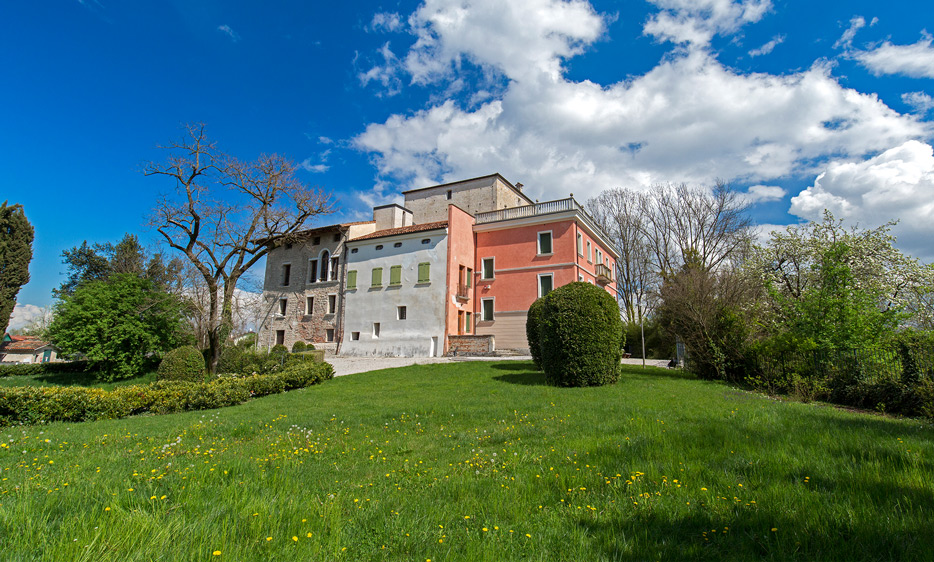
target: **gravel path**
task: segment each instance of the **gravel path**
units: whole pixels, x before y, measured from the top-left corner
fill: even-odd
[[[382,369],[416,365],[446,363],[457,361],[494,361],[517,360],[531,360],[531,356],[501,357],[444,357],[438,358],[420,357],[416,358],[408,357],[357,357],[337,356],[329,354],[324,358],[327,362],[332,364],[335,370],[335,376],[340,376]],[[646,366],[667,367],[668,360],[646,360]],[[622,359],[624,364],[641,365],[642,359]]]

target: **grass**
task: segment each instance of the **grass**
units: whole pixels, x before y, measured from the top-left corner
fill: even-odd
[[[414,366],[342,377],[322,385],[214,411],[81,424],[0,429],[0,560],[678,560],[924,560],[934,554],[934,429],[923,422],[852,413],[826,407],[779,401],[660,369],[631,368],[616,386],[585,389],[550,388],[528,363],[504,362]]]
[[[33,386],[80,386],[100,388],[107,390],[111,390],[119,386],[139,384],[148,384],[157,381],[157,370],[152,370],[138,376],[111,382],[106,382],[99,379],[97,371],[81,371],[20,376],[0,377],[0,387]]]

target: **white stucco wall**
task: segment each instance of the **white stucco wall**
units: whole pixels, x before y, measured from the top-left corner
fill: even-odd
[[[342,355],[429,357],[434,346],[434,355],[441,355],[444,341],[446,264],[447,258],[447,230],[433,230],[347,243],[347,271],[357,270],[357,289],[345,291],[343,339],[340,350]],[[430,283],[418,283],[418,263],[430,262]],[[401,286],[390,286],[390,268],[394,265],[402,265]],[[382,287],[371,288],[372,268],[383,267]],[[397,319],[399,306],[406,306],[406,320]],[[380,323],[380,336],[374,339],[374,323]],[[359,340],[352,340],[353,332],[359,332]],[[401,247],[393,247],[397,243],[401,243]],[[430,243],[422,244],[428,238]]]

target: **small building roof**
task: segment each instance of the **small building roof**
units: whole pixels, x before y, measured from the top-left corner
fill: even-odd
[[[492,174],[451,182],[429,186],[407,190],[402,192],[403,195],[410,193],[431,189],[446,187],[487,178],[498,178],[505,184],[530,203],[533,201],[508,180],[497,172]]]
[[[27,353],[34,352],[42,348],[50,345],[50,343],[33,336],[19,336],[11,335],[9,341],[3,341],[0,345],[0,353]]]
[[[448,221],[440,221],[383,230],[378,231],[350,240],[349,243],[353,243],[358,241],[385,237],[419,232],[439,229],[448,227]]]

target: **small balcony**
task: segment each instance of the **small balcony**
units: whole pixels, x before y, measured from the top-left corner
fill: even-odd
[[[468,284],[464,283],[458,283],[455,295],[457,299],[468,300],[470,297],[470,292],[471,288]]]
[[[605,265],[601,264],[596,264],[595,271],[597,283],[603,286],[607,285],[613,282],[613,277],[611,269]]]

